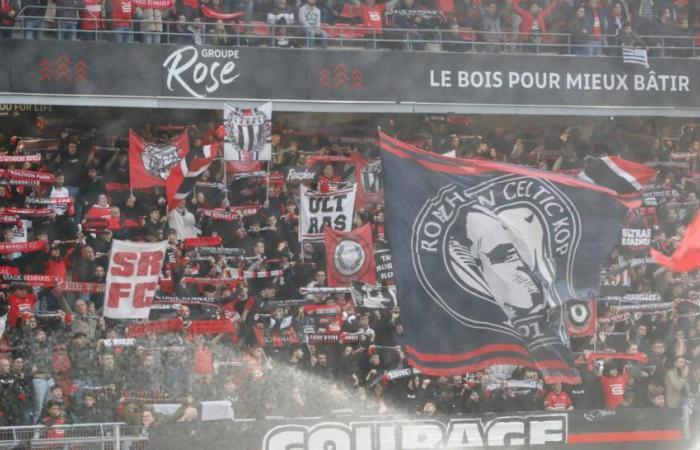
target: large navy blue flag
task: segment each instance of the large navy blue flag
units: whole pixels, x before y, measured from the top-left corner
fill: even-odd
[[[425,373],[435,375],[462,374],[496,364],[537,367],[547,382],[577,383],[578,378],[566,340],[563,303],[571,299],[587,298],[597,293],[601,266],[619,238],[623,219],[629,206],[635,206],[612,191],[576,178],[493,161],[454,159],[429,153],[380,133],[386,202],[386,232],[392,250],[399,305],[405,326],[403,341],[409,362]]]

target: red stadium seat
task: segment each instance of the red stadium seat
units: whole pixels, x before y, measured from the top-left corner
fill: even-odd
[[[264,22],[258,21],[251,21],[250,26],[252,27],[251,32],[253,35],[258,36],[266,37],[270,36],[270,29],[268,25]]]

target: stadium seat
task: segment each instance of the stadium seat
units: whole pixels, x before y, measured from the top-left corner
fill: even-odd
[[[257,21],[251,21],[250,23],[251,29],[251,33],[256,36],[266,37],[270,36],[270,27],[265,22]]]

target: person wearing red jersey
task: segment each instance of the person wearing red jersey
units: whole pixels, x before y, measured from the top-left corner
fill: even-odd
[[[0,39],[10,39],[12,36],[12,29],[15,24],[17,14],[20,9],[18,0],[0,0],[0,29]]]
[[[98,40],[98,32],[104,28],[104,23],[102,20],[103,7],[102,0],[84,0],[84,7],[80,12],[80,29],[84,31],[84,37],[88,40]]]
[[[622,402],[629,377],[627,373],[619,374],[617,367],[611,366],[613,367],[606,367],[605,373],[601,376],[600,380],[603,392],[605,408],[610,409],[616,409]]]
[[[359,7],[359,15],[362,21],[362,25],[365,29],[364,34],[366,38],[372,38],[378,35],[382,36],[383,18],[386,7],[385,3],[376,4],[374,0],[365,0]]]
[[[112,21],[111,24],[113,32],[113,38],[114,42],[123,43],[129,43],[133,41],[131,31],[134,5],[133,7],[132,0],[111,0],[108,4],[109,11],[109,15]]]
[[[572,402],[568,395],[562,391],[562,386],[561,382],[556,382],[552,387],[552,391],[548,393],[544,400],[546,410],[572,410],[573,406]]]
[[[319,191],[323,193],[333,192],[337,190],[339,185],[342,181],[342,178],[336,174],[335,167],[331,164],[327,164],[323,167],[322,174],[319,179]]]
[[[23,318],[24,315],[33,313],[37,300],[36,296],[32,293],[28,293],[28,287],[23,285],[19,285],[15,287],[15,291],[8,296],[8,301],[9,309],[7,321],[8,325],[13,327],[17,325],[18,320]]]

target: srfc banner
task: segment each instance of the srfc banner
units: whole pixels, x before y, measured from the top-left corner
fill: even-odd
[[[104,316],[113,319],[147,319],[149,314],[154,295],[158,285],[158,281],[166,252],[167,241],[153,243],[133,242],[114,240],[111,253],[106,283],[106,300],[104,308]]]
[[[352,228],[355,200],[357,190],[355,185],[349,188],[323,193],[312,191],[302,184],[301,189],[301,200],[299,234],[300,241],[311,240],[320,240],[324,238],[324,229],[329,228],[336,231],[350,232]]]
[[[225,132],[224,143],[224,160],[229,161],[240,161],[244,162],[257,161],[270,161],[272,153],[271,137],[272,103],[268,102],[256,108],[243,109],[228,104],[224,104],[224,128]]]

